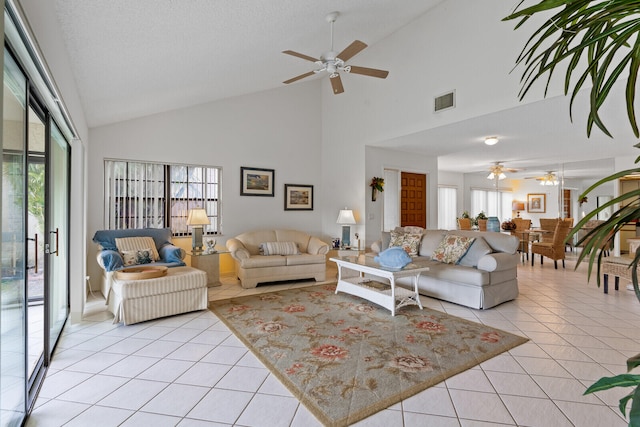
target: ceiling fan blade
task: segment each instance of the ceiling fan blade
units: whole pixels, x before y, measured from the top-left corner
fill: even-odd
[[[355,40],[341,52],[336,57],[340,59],[345,62],[346,62],[354,56],[360,52],[368,46],[364,42],[357,40]]]
[[[330,76],[330,80],[334,94],[339,94],[344,92],[344,90],[340,75],[336,73],[337,74]]]
[[[355,66],[351,65],[353,66],[349,66],[348,72],[350,73],[363,75],[375,77],[384,79],[388,76],[389,72],[384,70],[375,69],[371,68]],[[347,67],[345,67],[345,71],[347,71]]]
[[[282,53],[297,57],[311,62],[315,62],[320,61],[317,59],[304,54],[289,50],[286,50],[282,52]]]
[[[293,83],[294,82],[304,78],[315,74],[314,70],[309,72],[305,73],[292,78],[283,82],[285,84]]]

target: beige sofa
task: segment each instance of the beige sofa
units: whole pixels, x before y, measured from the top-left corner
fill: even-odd
[[[329,245],[321,240],[302,231],[290,230],[264,230],[244,233],[228,240],[226,245],[236,264],[236,274],[243,288],[255,288],[260,283],[313,278],[317,281],[324,281],[326,277],[326,255],[329,250]],[[289,243],[294,242],[297,247],[296,254],[279,255],[281,254],[267,255],[261,254],[261,245],[276,243]]]
[[[519,258],[517,252],[519,241],[517,237],[497,232],[485,232],[458,230],[423,230],[419,248],[418,255],[413,258],[413,262],[430,267],[428,272],[421,274],[418,284],[420,294],[477,309],[485,309],[493,307],[503,302],[515,299],[519,293],[517,281],[517,267]],[[433,260],[430,257],[447,234],[477,238],[464,256],[457,264],[449,264]],[[389,246],[390,233],[383,231],[383,239],[372,244],[372,255],[376,255]],[[397,283],[403,283],[401,278]]]

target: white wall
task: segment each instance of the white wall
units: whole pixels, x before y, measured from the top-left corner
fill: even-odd
[[[370,189],[368,185],[373,176],[383,176],[384,169],[396,169],[402,172],[421,173],[427,175],[427,228],[437,228],[437,188],[438,182],[437,159],[430,157],[407,153],[395,150],[390,150],[374,147],[365,147],[365,160],[364,183],[366,188],[364,200],[360,200],[358,205],[363,206],[366,213],[366,226],[365,235],[366,247],[380,238],[380,234],[383,227],[383,221],[384,197],[379,197],[376,202],[371,201]]]
[[[291,228],[304,230],[322,238],[321,210],[324,203],[321,190],[323,184],[320,171],[321,143],[321,123],[320,104],[317,100],[318,83],[313,81],[276,90],[263,92],[91,129],[92,150],[88,165],[90,171],[89,182],[88,236],[89,242],[95,231],[103,228],[103,159],[108,158],[216,166],[222,166],[222,236],[216,240],[223,246],[227,239],[245,231],[263,228]],[[240,196],[240,166],[274,169],[275,197]],[[284,211],[284,183],[314,185],[314,211]],[[90,243],[88,267],[97,284],[100,272],[94,260],[95,245]]]

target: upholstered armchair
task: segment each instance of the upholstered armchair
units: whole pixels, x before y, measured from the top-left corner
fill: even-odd
[[[541,264],[543,264],[543,258],[547,257],[554,260],[554,266],[557,270],[557,261],[562,259],[562,266],[565,267],[565,243],[564,241],[568,234],[571,227],[569,222],[556,220],[555,228],[550,241],[533,242],[531,246],[532,260],[531,258],[532,267],[534,264],[535,254],[539,254],[541,257]]]

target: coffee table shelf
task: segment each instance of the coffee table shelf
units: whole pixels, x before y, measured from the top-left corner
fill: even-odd
[[[394,317],[397,309],[407,305],[417,305],[422,309],[418,291],[418,280],[421,273],[430,269],[411,264],[400,270],[385,269],[368,257],[353,257],[331,258],[338,266],[338,281],[336,293],[342,292],[357,296],[390,310]],[[410,277],[412,281],[412,289],[408,289],[401,286],[396,286],[395,280],[403,277]]]

